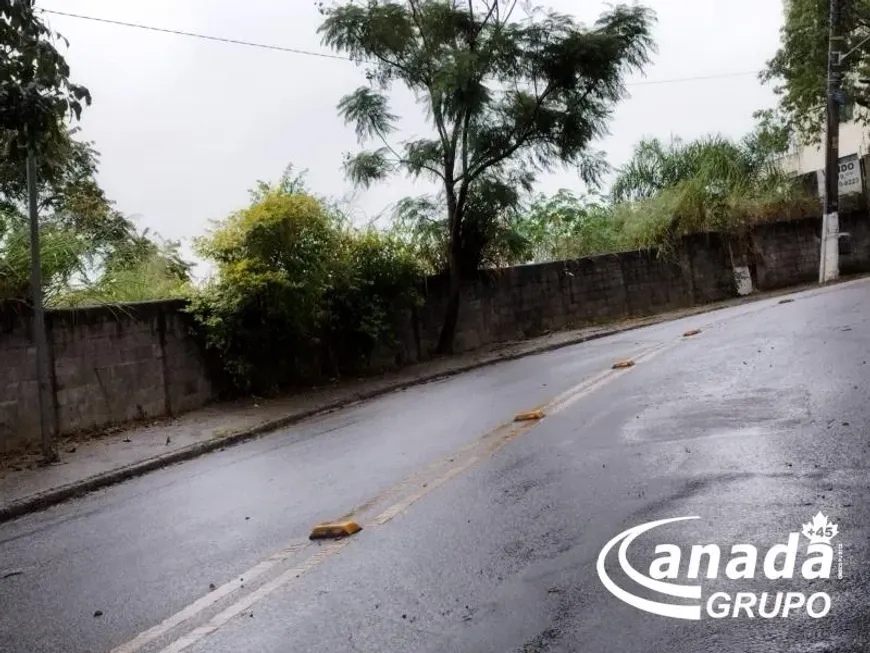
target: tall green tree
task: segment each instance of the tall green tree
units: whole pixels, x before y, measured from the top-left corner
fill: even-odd
[[[187,264],[180,260],[175,244],[162,245],[138,230],[132,221],[115,208],[97,182],[99,155],[92,143],[80,139],[78,127],[70,127],[70,122],[79,118],[83,107],[90,103],[90,94],[85,88],[70,81],[68,64],[55,46],[64,39],[47,27],[30,0],[0,0],[0,189],[0,300],[28,301],[31,296],[31,238],[28,211],[28,148],[35,152],[36,196],[39,217],[41,290],[47,303],[56,303],[70,297],[71,286],[80,291],[93,282],[105,285],[109,278],[116,278],[124,270],[150,265],[166,271],[167,279],[186,279]]]
[[[14,161],[22,161],[26,158],[28,147],[34,147],[45,163],[50,165],[55,159],[56,148],[63,148],[67,118],[79,119],[83,107],[90,104],[91,98],[88,89],[71,81],[69,65],[55,44],[64,38],[49,28],[36,12],[34,0],[0,0],[0,128],[6,157]]]
[[[819,143],[824,131],[826,110],[829,25],[830,0],[790,0],[784,3],[785,20],[780,32],[780,47],[761,73],[762,81],[772,84],[779,99],[780,108],[797,134],[805,143]],[[865,124],[870,124],[870,89],[860,80],[870,77],[870,41],[863,42],[870,34],[870,0],[851,0],[845,3],[844,24],[846,28],[845,52],[856,50],[844,61],[842,87],[847,97],[847,105],[858,107],[854,116]]]
[[[369,83],[344,97],[339,104],[340,114],[355,127],[360,141],[376,140],[377,147],[346,158],[346,171],[352,180],[365,186],[398,172],[435,181],[444,189],[450,294],[437,350],[451,352],[458,317],[463,265],[463,234],[476,187],[488,179],[507,180],[510,175],[526,176],[561,165],[576,166],[586,182],[596,183],[603,168],[601,158],[588,150],[591,141],[603,134],[615,104],[626,95],[623,81],[628,73],[644,67],[654,46],[651,35],[652,13],[642,6],[616,6],[587,28],[571,17],[528,6],[524,16],[516,0],[346,0],[321,9],[325,19],[319,30],[325,44],[346,54],[365,69]],[[395,83],[413,91],[433,128],[434,136],[398,142],[394,138],[399,117],[391,111],[387,93]]]
[[[4,265],[0,269],[0,285],[15,296],[21,293],[14,287],[21,282],[16,277],[16,263],[24,243],[29,251],[38,255],[41,248],[31,238],[39,233],[35,228],[29,235],[26,228],[27,160],[36,158],[35,172],[43,188],[56,182],[62,175],[58,170],[67,165],[71,157],[72,144],[66,123],[67,118],[79,118],[82,108],[92,100],[87,89],[70,81],[70,68],[55,45],[61,37],[48,28],[37,13],[32,0],[0,0],[0,145],[4,149],[0,168],[0,249],[5,250]],[[51,266],[63,257],[65,261],[58,266],[66,270],[68,261],[75,259],[75,254],[52,229],[47,229],[45,235],[51,256],[48,262]],[[35,321],[41,323],[41,301],[37,301]],[[32,291],[37,298],[42,290],[38,285]],[[78,150],[86,159],[89,152]]]
[[[4,155],[16,161],[27,160],[27,175],[29,182],[30,251],[32,260],[32,275],[33,331],[36,355],[43,451],[47,463],[56,460],[57,454],[52,441],[52,413],[49,385],[49,357],[43,310],[39,236],[35,190],[36,156],[51,161],[52,145],[64,131],[63,121],[69,116],[79,117],[83,105],[91,102],[88,89],[70,82],[68,65],[55,46],[57,36],[45,24],[36,13],[33,0],[0,0],[0,132],[5,149]]]

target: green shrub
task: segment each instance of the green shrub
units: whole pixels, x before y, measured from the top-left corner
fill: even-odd
[[[296,185],[260,186],[250,207],[231,216],[198,242],[198,252],[216,263],[218,277],[192,296],[190,308],[210,353],[218,360],[232,387],[237,391],[267,393],[291,385],[364,368],[377,348],[393,342],[399,318],[415,300],[419,269],[402,242],[373,231],[357,232],[344,226],[346,221],[323,201],[306,193]]]

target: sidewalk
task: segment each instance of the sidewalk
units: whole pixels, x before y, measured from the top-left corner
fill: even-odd
[[[652,316],[557,333],[525,341],[498,344],[474,352],[412,365],[390,374],[351,381],[256,403],[251,399],[213,405],[170,420],[164,420],[126,430],[116,429],[98,436],[64,438],[59,441],[60,463],[40,467],[38,454],[0,459],[0,522],[59,503],[73,497],[273,431],[317,414],[334,410],[358,401],[495,363],[543,352],[641,327],[708,312],[721,308],[796,292],[803,288],[791,288]]]

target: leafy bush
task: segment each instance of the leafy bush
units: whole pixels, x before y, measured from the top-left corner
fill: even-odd
[[[252,195],[252,205],[228,218],[197,243],[199,254],[216,262],[218,277],[192,296],[190,309],[200,327],[207,349],[217,357],[233,388],[245,392],[272,392],[288,385],[363,368],[380,345],[390,345],[395,337],[398,317],[413,304],[420,270],[404,245],[396,239],[373,231],[357,232],[347,227],[344,217],[324,201],[306,193],[300,184],[286,184],[286,178],[274,186],[260,185]]]
[[[546,261],[570,259],[618,250],[620,246],[616,224],[612,219],[612,208],[599,197],[589,198],[575,195],[563,188],[552,197],[538,196],[531,204],[527,212],[517,224],[518,233],[530,244],[531,259],[535,261]]]

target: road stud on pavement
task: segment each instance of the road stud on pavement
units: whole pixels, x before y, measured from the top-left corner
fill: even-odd
[[[542,419],[546,415],[543,411],[539,409],[533,410],[519,413],[515,415],[514,421],[529,421]]]
[[[314,527],[309,535],[309,539],[313,540],[320,539],[336,539],[346,537],[354,534],[362,530],[362,526],[353,521],[322,524]]]

